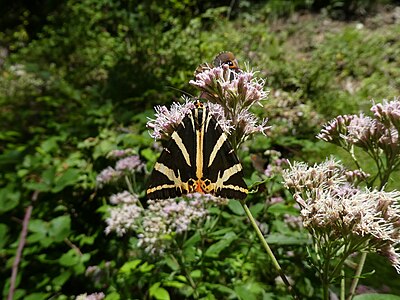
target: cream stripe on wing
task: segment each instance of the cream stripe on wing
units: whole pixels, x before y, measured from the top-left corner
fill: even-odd
[[[154,167],[154,170],[156,170],[163,174],[163,175],[168,176],[166,177],[175,184],[179,184],[181,183],[180,174],[177,178],[173,170],[161,163],[157,162],[156,163]],[[178,173],[179,175],[179,171],[178,169]]]
[[[179,149],[180,149],[185,160],[188,165],[191,166],[189,153],[188,153],[186,148],[181,138],[177,132],[175,130],[171,136],[171,137],[175,142]]]
[[[211,166],[218,152],[219,151],[226,140],[227,139],[227,135],[223,133],[221,135],[214,146],[213,150],[210,155],[208,166],[209,167]]]
[[[242,170],[242,167],[240,163],[238,163],[229,168],[224,171],[222,177],[220,177],[220,172],[218,173],[218,177],[216,182],[215,185],[217,189],[220,189],[224,187],[223,183],[227,181],[230,177],[239,172]]]

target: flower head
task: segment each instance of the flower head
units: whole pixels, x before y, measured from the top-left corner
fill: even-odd
[[[174,102],[169,110],[166,106],[156,106],[155,108],[156,114],[155,112],[156,119],[149,119],[149,120],[146,126],[154,131],[149,134],[154,138],[157,139],[162,139],[167,140],[170,136],[177,128],[183,119],[191,110],[195,108],[194,101],[190,100],[184,96],[185,103],[183,104],[178,103]]]
[[[115,205],[124,204],[137,204],[139,200],[139,199],[138,195],[134,194],[131,194],[131,193],[127,191],[124,191],[119,193],[111,195],[110,199],[110,203]]]
[[[135,204],[123,204],[119,206],[109,208],[110,217],[106,219],[107,226],[104,233],[108,234],[114,231],[118,236],[122,236],[128,232],[128,231],[132,231],[137,230],[138,226],[137,222],[142,212],[142,208]]]
[[[143,248],[147,252],[153,254],[162,254],[169,248],[172,236],[189,230],[191,225],[196,222],[203,220],[208,213],[207,207],[209,203],[216,203],[223,206],[227,203],[227,199],[220,198],[205,194],[194,193],[182,198],[158,200],[157,201],[151,200],[148,201],[148,207],[144,214],[142,226],[143,226],[142,232],[138,235],[139,241],[139,246]]]
[[[134,152],[134,150],[130,148],[126,148],[128,149],[116,149],[111,151],[107,154],[107,158],[118,159],[123,158],[127,156],[132,155]]]
[[[101,187],[102,186],[105,184],[109,183],[116,180],[122,176],[121,172],[116,170],[113,168],[109,166],[106,169],[102,170],[98,176],[96,177],[96,181],[97,185]]]
[[[251,106],[255,103],[260,104],[261,101],[267,98],[268,92],[264,91],[265,80],[255,77],[255,72],[249,71],[236,72],[227,65],[223,65],[223,66],[207,69],[197,74],[194,81],[192,79],[189,83],[199,89],[202,93],[202,97],[205,98],[214,103],[219,103],[234,115],[238,114],[243,109],[249,108]]]
[[[385,99],[384,98],[383,103],[379,103],[372,106],[371,110],[374,114],[374,117],[383,123],[387,126],[394,126],[399,132],[400,128],[400,103],[399,98],[395,98],[394,100],[389,102],[389,101]]]
[[[101,293],[93,293],[88,295],[87,293],[79,295],[76,298],[76,300],[101,300],[105,298],[105,296],[103,292],[99,292]]]
[[[358,189],[345,180],[345,171],[337,161],[329,160],[321,164],[310,167],[303,163],[294,163],[290,170],[284,172],[284,179],[287,186],[294,190],[294,198],[300,204],[304,227],[311,232],[318,245],[322,245],[334,241],[342,241],[350,252],[365,251],[376,251],[388,256],[393,266],[400,272],[400,255],[398,247],[400,240],[400,193],[396,191],[392,192],[365,189],[365,190]]]
[[[137,171],[139,172],[143,170],[144,168],[144,164],[140,159],[138,155],[133,155],[121,159],[117,161],[115,168],[117,171],[126,172],[133,172]]]

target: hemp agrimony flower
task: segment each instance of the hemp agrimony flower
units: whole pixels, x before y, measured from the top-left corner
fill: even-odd
[[[186,103],[182,104],[174,102],[169,110],[166,106],[156,106],[155,108],[156,114],[155,112],[156,119],[150,119],[146,126],[154,131],[149,134],[155,139],[168,140],[170,136],[176,129],[183,119],[191,110],[195,108],[194,102],[187,98],[188,97],[182,96]]]
[[[201,91],[203,97],[210,102],[205,103],[210,112],[216,119],[221,128],[227,133],[232,144],[235,149],[250,136],[256,133],[261,133],[265,134],[270,127],[266,125],[267,119],[262,120],[260,124],[258,118],[253,114],[249,112],[249,108],[255,103],[260,104],[260,101],[266,99],[268,92],[264,91],[265,80],[254,77],[255,72],[235,72],[227,64],[220,67],[210,68],[206,68],[201,72],[196,75],[196,79],[189,82]],[[170,109],[164,106],[159,106],[155,107],[156,115],[156,119],[150,119],[147,125],[148,128],[152,129],[151,136],[156,139],[167,140],[183,119],[194,107],[194,102],[184,97],[186,104],[173,103]]]
[[[115,232],[118,236],[122,236],[128,233],[136,234],[138,241],[138,246],[142,248],[146,252],[150,254],[161,254],[171,247],[172,240],[171,238],[190,230],[195,222],[199,222],[205,219],[208,214],[208,208],[210,204],[225,205],[229,202],[227,199],[217,197],[207,194],[194,193],[181,198],[160,200],[155,201],[150,199],[147,203],[147,208],[143,208],[140,203],[138,195],[125,191],[110,196],[110,203],[114,205],[108,208],[108,212],[109,216],[106,220],[107,226],[104,233],[108,234]]]
[[[356,115],[351,115],[339,116],[327,123],[317,136],[318,138],[337,145],[348,151],[356,164],[359,165],[354,148],[356,147],[366,152],[376,165],[377,174],[366,180],[368,186],[372,187],[376,179],[379,179],[379,185],[381,189],[388,181],[391,173],[400,166],[400,152],[399,133],[400,125],[399,111],[400,103],[397,97],[392,101],[384,100],[382,104],[374,104],[371,109],[374,114],[373,118],[362,114]]]
[[[347,172],[343,166],[336,160],[330,159],[322,163],[309,166],[304,163],[294,163],[289,170],[284,170],[283,175],[285,185],[293,192],[294,198],[300,206],[303,225],[311,234],[316,255],[312,256],[314,264],[319,272],[326,293],[330,283],[339,277],[345,260],[349,258],[351,254],[358,252],[377,252],[387,257],[395,269],[400,273],[400,203],[400,193],[396,191],[388,192],[365,188],[360,190],[346,180]]]
[[[115,168],[108,166],[105,170],[104,168],[96,178],[97,186],[101,187],[105,184],[107,184],[118,181],[121,178],[127,175],[132,174],[143,171],[145,166],[143,162],[140,159],[138,155],[130,155],[130,151],[117,150],[113,150],[106,156],[112,158],[116,158],[123,157],[116,162]]]

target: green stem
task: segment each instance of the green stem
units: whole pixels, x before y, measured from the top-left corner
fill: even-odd
[[[367,252],[362,252],[362,253],[357,269],[354,277],[349,291],[349,296],[348,294],[347,300],[349,300],[353,299],[358,282],[364,266],[366,260]]]
[[[171,253],[171,258],[181,267],[184,273],[186,278],[189,282],[189,283],[193,290],[193,295],[194,299],[198,299],[199,297],[199,295],[197,291],[197,286],[190,274],[186,267],[182,257],[182,253],[178,253],[181,255],[177,256],[181,258],[179,260],[172,254]]]
[[[134,194],[134,191],[131,183],[128,177],[128,176],[125,175],[125,177],[124,175],[125,181],[127,185],[128,189],[131,194]],[[139,201],[137,201],[139,206],[142,208],[143,208],[143,206],[141,202]]]
[[[343,267],[341,270],[341,287],[340,296],[340,300],[345,300],[345,273]]]
[[[271,260],[279,275],[287,287],[289,291],[292,295],[293,299],[298,299],[298,298],[292,286],[285,275],[282,269],[274,255],[263,235],[257,224],[248,207],[244,202],[241,202],[241,204],[257,235],[264,249],[267,253]]]

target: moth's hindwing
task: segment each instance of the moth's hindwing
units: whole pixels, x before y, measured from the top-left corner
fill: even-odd
[[[161,154],[150,177],[147,195],[149,199],[162,199],[180,196],[184,194],[196,192],[207,193],[226,198],[243,199],[247,196],[247,187],[243,179],[242,167],[230,143],[226,134],[218,124],[215,118],[209,113],[208,109],[200,107],[192,110],[183,120],[171,137],[166,147]]]

